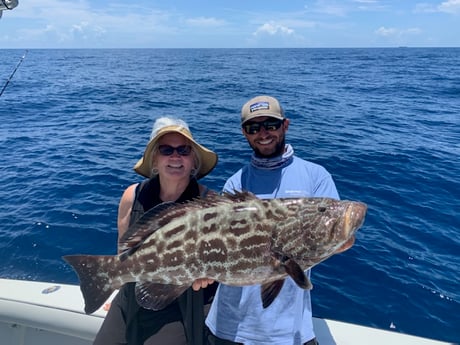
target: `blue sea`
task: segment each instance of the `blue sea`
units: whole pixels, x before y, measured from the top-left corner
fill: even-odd
[[[116,250],[116,221],[118,201],[127,186],[142,179],[131,168],[142,155],[155,118],[166,115],[184,118],[199,141],[219,154],[218,166],[202,182],[219,191],[228,177],[249,160],[251,151],[239,129],[239,111],[245,101],[259,93],[279,97],[291,122],[286,138],[299,157],[324,165],[332,174],[342,199],[365,201],[369,207],[365,223],[351,249],[320,264],[313,269],[313,311],[317,316],[452,342],[460,340],[460,48],[387,48],[383,49],[187,49],[29,50],[0,99],[0,277],[27,280],[78,283],[77,276],[60,256],[76,253],[114,254]],[[0,88],[4,85],[26,51],[21,50],[0,50]]]

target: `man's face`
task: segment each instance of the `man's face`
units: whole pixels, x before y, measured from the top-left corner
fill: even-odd
[[[280,120],[270,117],[259,117],[246,122],[243,126],[242,131],[248,142],[254,151],[256,156],[266,158],[275,157],[283,154],[285,149],[285,134],[288,128],[289,123],[289,119]]]

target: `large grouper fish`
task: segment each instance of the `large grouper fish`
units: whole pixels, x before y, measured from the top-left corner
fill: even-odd
[[[278,294],[286,277],[290,276],[299,287],[305,289],[312,287],[304,271],[333,255],[349,248],[353,244],[355,232],[363,223],[367,208],[366,204],[353,201],[343,201],[327,198],[307,198],[259,199],[249,192],[239,192],[235,194],[215,195],[182,204],[160,205],[150,210],[137,222],[129,228],[119,244],[121,254],[112,256],[80,255],[71,255],[63,257],[76,271],[80,280],[80,286],[85,302],[85,313],[90,314],[96,311],[110,296],[117,289],[129,282],[136,282],[136,297],[140,306],[149,309],[158,310],[165,307],[184,292],[197,278],[207,278],[232,286],[241,286],[261,284],[261,299],[264,308],[268,307]]]

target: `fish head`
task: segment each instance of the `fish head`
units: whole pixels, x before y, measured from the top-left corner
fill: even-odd
[[[367,210],[367,205],[361,202],[349,201],[343,201],[343,207],[342,216],[339,216],[337,221],[335,225],[331,230],[331,235],[336,237],[337,242],[342,243],[336,252],[340,252],[344,251],[348,249],[353,245],[356,231],[363,225],[365,217]]]
[[[288,207],[292,210],[291,214],[295,219],[296,226],[292,227],[292,219],[291,222],[291,227],[286,227],[283,231],[286,233],[280,235],[278,242],[279,251],[288,256],[303,262],[303,267],[310,267],[319,262],[324,260],[332,255],[346,250],[352,246],[354,242],[354,236],[356,232],[363,224],[367,209],[367,205],[361,202],[351,201],[344,201],[327,198],[305,198],[303,199],[291,200]]]

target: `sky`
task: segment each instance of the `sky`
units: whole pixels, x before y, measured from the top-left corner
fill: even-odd
[[[460,0],[422,0],[418,1],[402,0],[281,0],[277,1],[263,0],[141,0],[137,1],[105,0],[19,0],[19,5],[12,10],[4,11],[0,21],[0,48],[217,48],[291,48],[370,47],[460,47]]]

